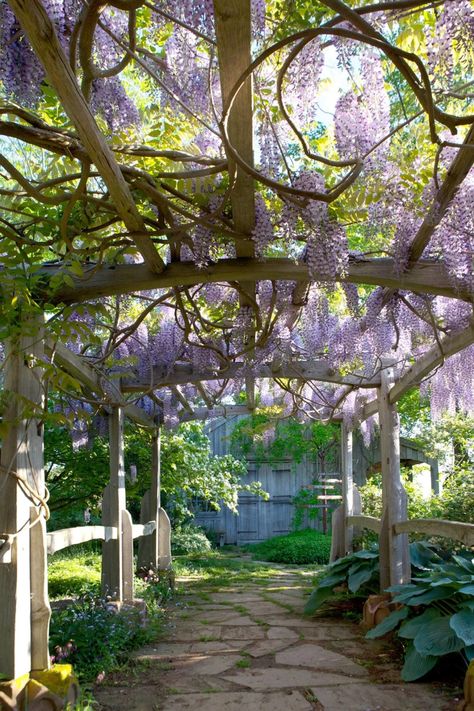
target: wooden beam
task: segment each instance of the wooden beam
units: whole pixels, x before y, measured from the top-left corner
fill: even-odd
[[[11,8],[16,16],[58,96],[65,111],[73,123],[90,159],[96,166],[110,193],[111,198],[121,218],[150,270],[160,272],[164,264],[146,230],[145,224],[137,209],[132,195],[112,152],[100,130],[80,89],[75,75],[60,44],[53,25],[40,0],[8,0]]]
[[[224,406],[220,406],[210,409],[202,407],[203,408],[195,408],[193,415],[184,411],[180,417],[180,421],[205,420],[218,417],[225,417],[242,414],[249,414],[253,411],[246,405],[226,405]]]
[[[421,533],[430,536],[439,536],[448,538],[462,542],[465,546],[470,547],[474,545],[474,526],[473,524],[437,519],[413,519],[404,521],[397,522],[394,527],[396,533]]]
[[[26,488],[20,485],[19,478],[41,497],[45,497],[43,451],[43,424],[44,392],[42,384],[42,370],[39,364],[43,358],[42,319],[33,319],[22,323],[22,336],[7,341],[3,385],[5,392],[10,393],[2,421],[8,426],[2,440],[0,455],[0,534],[9,536],[10,554],[0,565],[0,674],[8,679],[15,679],[38,667],[49,668],[49,655],[47,641],[50,614],[45,587],[46,565],[44,551],[31,574],[31,507],[38,504],[38,497],[31,500]],[[45,528],[44,511],[40,511],[41,519],[34,524],[41,529],[33,535],[33,549],[39,553],[38,547],[45,543]]]
[[[153,532],[149,535],[144,536],[139,539],[138,550],[137,567],[139,571],[156,570],[160,569],[159,553],[160,549],[160,517],[159,513],[161,508],[161,432],[158,428],[152,438],[151,449],[151,481],[150,488],[145,494],[142,499],[140,515],[140,520],[144,525],[153,523],[154,527]]]
[[[89,391],[105,399],[111,404],[119,404],[123,407],[125,416],[143,427],[156,428],[157,423],[140,408],[132,403],[126,403],[118,386],[108,379],[106,391],[104,387],[104,377],[82,357],[74,353],[61,343],[47,340],[45,344],[45,352],[50,357],[54,357],[54,362],[64,371],[80,382]]]
[[[343,497],[344,535],[344,550],[345,555],[349,554],[353,552],[353,527],[347,523],[347,517],[353,515],[354,494],[353,473],[353,436],[352,432],[343,421],[341,424],[341,462]]]
[[[409,254],[409,259],[411,266],[421,257],[435,230],[445,215],[448,208],[465,178],[474,164],[474,126],[471,126],[464,140],[448,170],[447,174],[440,187],[433,198],[432,204],[410,247]]]
[[[233,282],[241,280],[243,274],[250,280],[284,280],[308,282],[308,268],[305,262],[282,258],[272,258],[265,261],[250,259],[226,259],[200,269],[190,262],[171,263],[158,275],[143,264],[119,265],[84,265],[84,277],[69,276],[73,281],[72,286],[64,284],[53,293],[49,292],[48,285],[51,278],[65,271],[57,265],[44,265],[37,273],[42,279],[42,286],[36,289],[35,298],[53,303],[72,304],[106,296],[179,286],[189,287],[212,282]],[[389,258],[373,259],[352,258],[346,274],[338,280],[359,284],[377,285],[417,292],[445,296],[471,302],[473,297],[468,289],[456,289],[450,285],[448,276],[443,265],[433,260],[420,260],[408,274],[398,274],[393,260]],[[321,281],[326,277],[321,273]],[[318,273],[313,277],[318,280]]]
[[[407,518],[407,499],[400,475],[400,443],[399,420],[395,405],[390,403],[390,390],[393,386],[393,368],[385,362],[382,372],[382,380],[378,395],[380,432],[380,441],[382,476],[382,502],[383,512],[381,530],[379,537],[380,563],[380,588],[382,592],[391,585],[406,583],[410,581],[410,561],[407,534],[397,535],[394,531],[393,525]]]
[[[126,510],[126,500],[123,433],[124,421],[123,410],[115,405],[109,418],[110,481],[104,492],[102,507],[102,522],[104,526],[116,528],[118,533],[116,540],[104,541],[102,557],[102,591],[104,595],[110,595],[120,601],[124,599],[125,592],[123,583],[124,579],[122,527],[122,512]]]
[[[96,525],[90,526],[83,526],[57,530],[47,534],[47,551],[50,556],[58,551],[71,546],[95,540],[101,540],[108,541],[117,539],[118,535],[116,527]]]
[[[221,89],[224,107],[228,104],[228,100],[232,90],[242,74],[251,63],[251,0],[214,0],[214,8]],[[228,168],[231,181],[235,179],[231,194],[232,213],[235,230],[249,238],[236,242],[236,254],[238,258],[252,258],[256,255],[252,234],[255,225],[255,212],[254,179],[228,156]],[[228,121],[228,133],[231,144],[246,163],[253,166],[253,128],[252,83],[249,77],[236,97]],[[244,279],[240,282],[242,291],[239,295],[240,306],[252,309],[255,300],[255,282]],[[246,375],[245,382],[247,404],[250,409],[255,409],[255,381],[252,375]],[[255,342],[255,331],[250,336],[249,347]]]
[[[348,518],[348,523],[359,527],[360,528],[366,528],[380,535],[381,529],[381,520],[375,517],[359,514],[357,515],[353,515]]]
[[[220,79],[224,107],[233,88],[243,73],[251,63],[251,12],[249,0],[214,0],[214,8]],[[238,257],[254,257],[254,245],[251,235],[255,223],[254,186],[253,178],[235,164],[234,160],[229,159],[229,172],[232,181],[235,175],[235,180],[231,194],[232,215],[236,232],[248,235],[249,239],[238,242],[236,248]],[[249,78],[239,92],[234,102],[228,124],[229,137],[233,146],[248,164],[253,165],[253,129],[252,106],[252,84]]]
[[[343,384],[364,388],[372,388],[377,386],[381,383],[379,375],[369,378],[357,373],[345,375],[341,375],[326,360],[314,361],[291,361],[275,368],[272,363],[255,366],[253,374],[253,378],[293,378]],[[174,370],[168,371],[159,367],[154,367],[152,377],[146,376],[141,380],[123,379],[121,385],[122,392],[138,392],[168,386],[172,387],[177,384],[196,383],[209,380],[223,380],[240,377],[245,374],[246,364],[240,363],[232,363],[223,371],[210,370],[206,371],[196,371],[191,364],[184,363],[175,366]],[[184,402],[179,398],[182,405],[187,409],[184,397]]]
[[[416,386],[436,368],[442,364],[445,359],[457,353],[474,342],[474,325],[470,325],[468,328],[450,335],[441,340],[440,344],[436,344],[430,349],[409,368],[406,372],[394,385],[390,391],[390,403],[393,404],[397,401],[412,388]],[[377,413],[378,409],[377,399],[369,402],[364,406],[360,420],[363,420]]]

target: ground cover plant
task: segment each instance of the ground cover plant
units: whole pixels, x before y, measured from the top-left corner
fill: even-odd
[[[52,599],[60,599],[53,606],[50,630],[50,653],[54,663],[72,663],[80,679],[84,681],[91,681],[111,671],[124,662],[132,650],[157,637],[162,627],[164,616],[163,604],[171,594],[170,582],[165,575],[150,575],[145,579],[136,577],[135,584],[136,597],[144,599],[146,604],[146,619],[136,608],[126,607],[118,613],[109,598],[101,596],[101,555],[95,542],[61,551],[50,557],[48,571],[50,595]],[[63,598],[74,598],[64,605]]]
[[[87,593],[62,610],[56,611],[52,617],[50,632],[50,646],[53,662],[64,663],[72,663],[79,678],[88,681],[103,677],[108,672],[116,668],[127,659],[130,652],[157,637],[162,616],[155,610],[148,609],[148,618],[146,622],[141,616],[139,610],[131,606],[122,608],[118,613],[108,600]]]
[[[331,537],[313,529],[306,529],[301,531],[296,531],[286,535],[274,537],[258,543],[245,546],[242,548],[251,553],[252,557],[257,560],[298,565],[309,564],[327,564],[329,560],[331,544]]]
[[[211,585],[216,587],[228,585],[229,582],[239,584],[249,581],[264,583],[268,579],[280,573],[272,566],[237,558],[238,551],[232,550],[226,552],[214,550],[204,554],[193,554],[176,558],[172,566],[177,576],[193,577],[200,580],[197,586],[201,585],[205,587]]]
[[[50,599],[75,597],[86,594],[100,595],[101,576],[101,559],[100,546],[95,543],[72,547],[51,556],[48,562],[48,585]]]

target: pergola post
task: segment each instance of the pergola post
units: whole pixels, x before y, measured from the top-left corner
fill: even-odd
[[[161,444],[161,436],[159,427],[152,436],[151,455],[151,483],[150,488],[144,495],[142,499],[140,518],[141,523],[145,524],[151,521],[155,521],[155,531],[150,535],[139,538],[138,559],[138,570],[159,570],[159,514],[161,502],[160,466]]]
[[[44,509],[40,504],[45,495],[43,449],[43,417],[44,393],[42,383],[42,370],[37,361],[43,357],[43,318],[31,318],[22,323],[22,335],[7,342],[4,375],[4,389],[8,399],[3,421],[7,428],[2,440],[0,484],[0,674],[9,679],[15,679],[34,670],[49,669],[48,639],[50,610],[47,593],[46,536]]]
[[[407,519],[407,499],[400,475],[400,445],[399,420],[396,405],[390,402],[389,395],[394,382],[393,368],[389,364],[381,371],[381,384],[378,395],[378,399],[382,477],[382,527],[379,539],[380,559],[380,580],[381,592],[391,585],[410,582],[410,563],[408,543],[408,538],[406,534],[395,534],[393,527],[395,523]]]
[[[353,434],[351,429],[343,422],[341,425],[341,456],[343,508],[344,522],[344,549],[346,555],[353,552],[353,540],[354,530],[352,525],[348,525],[347,521],[347,517],[353,515],[354,509],[353,461]]]
[[[103,542],[102,569],[102,587],[103,593],[111,596],[120,601],[133,599],[133,544],[130,514],[126,510],[126,499],[124,457],[124,441],[123,437],[124,423],[124,416],[123,407],[113,405],[109,420],[110,474],[110,481],[104,491],[102,517],[104,525],[115,528],[117,532],[116,538]]]

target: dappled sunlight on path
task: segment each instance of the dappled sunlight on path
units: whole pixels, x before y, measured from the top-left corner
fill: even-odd
[[[185,580],[186,592],[173,607],[165,639],[140,650],[135,656],[133,669],[110,680],[108,685],[97,690],[101,711],[181,711],[195,709],[202,711],[339,711],[344,708],[353,711],[446,711],[456,708],[438,687],[428,684],[401,684],[397,667],[392,662],[388,642],[366,640],[359,625],[351,621],[329,618],[304,618],[302,612],[311,581],[297,569],[272,568],[268,576],[242,580],[229,575],[227,584],[188,575]]]

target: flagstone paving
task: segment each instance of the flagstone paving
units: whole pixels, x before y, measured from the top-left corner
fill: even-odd
[[[392,647],[388,642],[364,640],[364,631],[354,622],[328,618],[307,619],[301,614],[310,583],[300,572],[286,569],[281,576],[241,586],[230,582],[227,589],[200,588],[179,599],[172,611],[165,641],[159,641],[136,652],[129,671],[117,675],[94,692],[102,711],[222,711],[405,711],[452,711],[456,705],[442,687],[434,684],[401,684],[398,667],[391,658]],[[192,592],[192,581],[187,581],[187,585]]]

